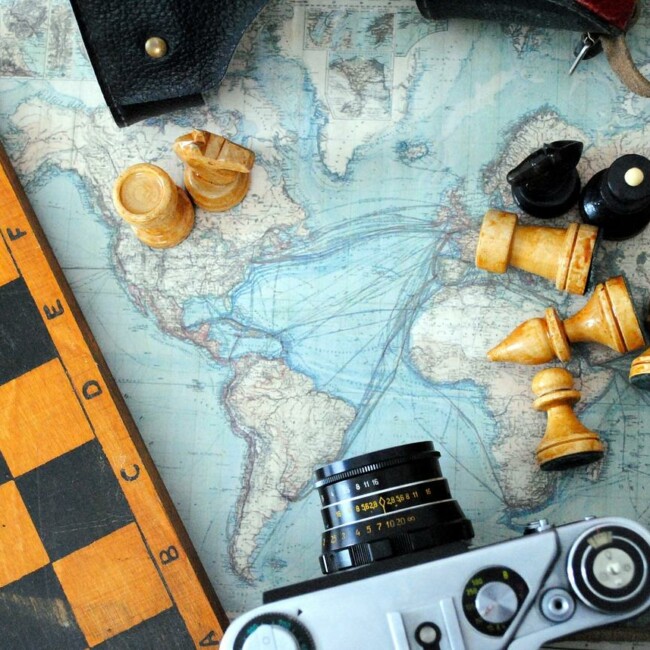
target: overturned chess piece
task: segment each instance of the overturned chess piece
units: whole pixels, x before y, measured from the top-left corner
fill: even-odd
[[[622,354],[641,348],[646,343],[623,276],[616,276],[596,286],[592,296],[584,307],[570,318],[562,322],[555,308],[550,307],[546,309],[544,318],[536,318],[523,322],[499,344],[487,353],[488,358],[493,361],[534,365],[548,362],[555,359],[565,362],[571,358],[570,343],[585,342],[600,343]]]
[[[650,390],[650,347],[632,362],[629,375],[630,382],[636,387],[645,390]]]
[[[545,434],[536,451],[536,458],[540,468],[545,471],[567,469],[595,462],[603,457],[605,448],[598,434],[592,431],[582,424],[573,411],[573,406],[581,399],[581,393],[573,388],[573,376],[564,368],[550,368],[541,371],[533,378],[532,389],[537,398],[533,404],[533,409],[547,412],[547,425]]]
[[[589,278],[593,254],[599,229],[590,225],[571,223],[567,229],[562,229],[539,226],[528,226],[518,225],[517,214],[490,209],[485,215],[479,236],[476,254],[476,267],[495,273],[504,273],[510,265],[555,281],[556,289],[576,294],[584,294]]]
[[[580,214],[584,222],[600,228],[604,238],[610,240],[623,240],[633,237],[644,229],[650,222],[650,160],[638,154],[627,154],[618,158],[610,167],[595,174],[587,183],[580,198]]]
[[[186,165],[184,176],[185,186],[195,203],[202,208],[209,211],[225,211],[240,203],[248,191],[250,184],[250,173],[255,160],[255,154],[250,150],[234,143],[221,136],[205,131],[195,130],[176,139],[172,149]]]
[[[528,214],[541,218],[553,218],[565,213],[576,203],[580,195],[581,183],[576,167],[580,159],[583,148],[582,142],[569,140],[544,144],[542,148],[532,153],[507,174],[507,180],[511,187],[513,197],[518,205]]]
[[[194,208],[184,191],[176,185],[168,174],[158,166],[147,163],[140,163],[127,168],[117,179],[113,188],[113,200],[118,213],[127,221],[138,238],[147,245],[156,248],[167,248],[177,245],[188,236],[194,226]]]

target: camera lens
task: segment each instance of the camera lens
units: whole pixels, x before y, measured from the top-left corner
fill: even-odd
[[[473,537],[472,525],[451,495],[447,481],[442,476],[438,460],[440,453],[434,450],[433,444],[427,441],[398,446],[326,465],[316,471],[316,484],[321,500],[321,512],[325,528],[322,538],[321,570],[326,574],[371,563],[380,560],[451,543],[465,543]]]

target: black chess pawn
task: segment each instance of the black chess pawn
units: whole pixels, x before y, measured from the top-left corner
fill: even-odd
[[[581,184],[576,168],[582,154],[583,144],[578,141],[566,140],[544,144],[542,148],[534,152],[507,174],[507,180],[511,186],[513,196],[516,202],[524,211],[533,216],[543,218],[551,218],[559,216],[571,208],[577,201],[580,194]]]
[[[638,154],[627,154],[618,158],[610,167],[595,174],[586,185],[580,199],[580,214],[584,222],[599,227],[604,238],[610,240],[623,240],[634,236],[644,229],[650,221],[650,160]]]

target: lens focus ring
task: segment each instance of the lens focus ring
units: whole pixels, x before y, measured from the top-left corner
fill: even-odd
[[[320,559],[323,572],[330,573],[445,544],[465,542],[473,536],[472,526],[456,502],[452,499],[447,482],[441,475],[438,459],[440,455],[429,441],[387,449],[331,464],[318,470],[316,484],[323,506],[321,510],[325,527],[322,539],[323,552]]]

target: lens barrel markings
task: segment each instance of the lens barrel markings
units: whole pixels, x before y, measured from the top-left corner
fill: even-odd
[[[322,509],[321,512],[326,530],[336,527],[343,524],[358,521],[363,521],[369,518],[409,509],[430,503],[450,499],[451,496],[446,479],[436,478],[425,481],[421,481],[360,496],[354,499],[342,501]]]
[[[443,477],[436,456],[414,459],[405,467],[403,461],[401,464],[379,469],[373,468],[364,474],[356,473],[354,478],[343,478],[334,483],[322,484],[325,482],[316,483],[321,499],[321,506],[328,506],[338,502],[379,491],[415,482],[419,482]]]
[[[321,567],[324,573],[331,573],[393,557],[448,544],[466,544],[473,536],[472,526],[456,501],[452,499],[447,481],[442,476],[438,460],[440,455],[429,442],[400,446],[334,463],[317,470],[316,475],[322,506],[321,512],[325,528],[322,539]]]

